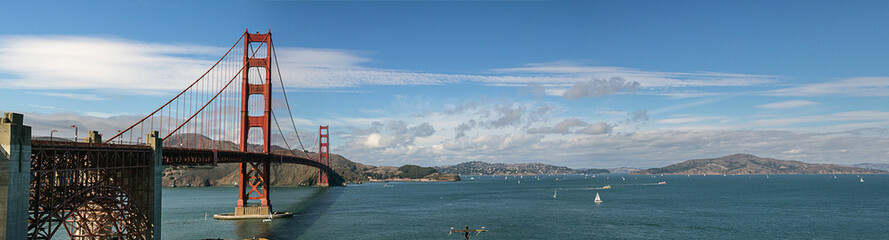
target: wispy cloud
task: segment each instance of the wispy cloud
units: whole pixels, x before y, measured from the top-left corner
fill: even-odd
[[[849,122],[855,122],[864,123],[869,122],[878,126],[883,125],[889,117],[889,112],[879,111],[849,111],[847,112],[841,112],[822,115],[817,115],[793,117],[779,117],[762,119],[751,121],[755,126],[762,127],[792,126],[796,124],[809,123],[826,123]]]
[[[778,109],[793,108],[805,106],[813,105],[817,104],[817,102],[801,100],[788,100],[790,101],[785,101],[765,104],[757,105],[756,108],[774,109]]]
[[[78,100],[93,101],[98,101],[105,100],[107,99],[93,94],[81,94],[69,93],[47,92],[30,92],[33,94],[55,97],[61,97]]]
[[[768,91],[766,95],[785,96],[828,96],[832,95],[857,97],[868,96],[889,96],[889,77],[856,77],[837,81],[820,83],[806,84],[799,86]]]
[[[216,58],[221,56],[227,48],[189,44],[165,44],[140,42],[125,39],[83,36],[26,36],[6,35],[0,37],[0,77],[0,83],[10,88],[58,90],[122,90],[139,94],[155,94],[159,92],[180,90],[210,67]],[[530,64],[520,67],[496,69],[475,74],[453,74],[367,67],[363,65],[373,61],[366,52],[338,49],[277,47],[277,57],[286,85],[292,88],[315,89],[347,88],[371,85],[436,85],[466,83],[479,83],[489,86],[535,87],[534,94],[562,95],[571,98],[578,94],[578,84],[588,84],[596,79],[623,78],[629,86],[623,86],[619,89],[632,90],[639,86],[648,88],[724,87],[755,86],[774,83],[778,76],[707,72],[665,72],[606,66],[587,66],[568,61]],[[652,93],[663,94],[673,94],[674,90]],[[605,94],[600,91],[585,91],[594,93]]]
[[[543,63],[533,63],[520,67],[494,69],[493,72],[504,73],[514,73],[529,74],[533,76],[549,76],[557,79],[564,80],[564,82],[552,81],[547,83],[561,83],[574,84],[577,80],[602,79],[608,79],[619,77],[631,82],[638,82],[645,87],[689,87],[693,86],[704,87],[749,86],[757,86],[775,83],[779,76],[710,72],[671,72],[649,71],[631,68],[607,66],[589,66],[570,61],[558,61]]]
[[[145,43],[121,39],[73,36],[7,36],[0,37],[0,71],[7,77],[0,79],[0,83],[9,88],[32,89],[64,89],[68,90],[93,89],[136,91],[165,91],[181,89],[211,66],[212,62],[207,57],[218,57],[225,53],[223,49],[208,46]]]

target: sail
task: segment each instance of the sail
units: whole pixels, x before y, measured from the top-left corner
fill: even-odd
[[[598,193],[596,193],[596,196],[594,202],[597,203],[601,203],[602,201],[600,198]]]

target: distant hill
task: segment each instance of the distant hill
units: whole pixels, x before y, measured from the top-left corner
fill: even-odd
[[[386,166],[377,167],[354,162],[338,154],[330,154],[331,165],[338,176],[334,176],[330,179],[332,185],[347,183],[365,182],[372,178],[378,179],[395,178],[416,178],[420,175],[425,174],[422,178],[444,181],[460,181],[459,176],[439,173],[435,169],[409,165],[401,168]],[[237,185],[239,164],[219,164],[215,166],[174,166],[164,167],[162,186],[167,187],[233,186]],[[312,167],[298,164],[286,164],[272,163],[271,186],[312,186],[316,184],[318,170]],[[216,141],[199,134],[179,134],[171,137],[165,142],[165,146],[189,146],[189,144],[198,144],[190,147],[212,147],[229,150],[237,150],[237,145],[228,141]],[[306,153],[299,150],[288,150],[279,146],[272,146],[271,151],[277,154],[307,156],[311,159],[318,159],[317,153],[311,152]],[[250,144],[249,148],[258,151],[258,146]]]
[[[629,173],[639,171],[643,169],[625,167],[621,167],[619,168],[615,168],[607,169],[612,173]]]
[[[869,169],[880,170],[885,171],[889,171],[889,164],[883,163],[858,163],[860,164],[855,164],[851,166],[854,167]]]
[[[779,160],[768,158],[762,158],[748,154],[736,154],[717,158],[689,160],[679,163],[660,168],[655,168],[634,172],[630,174],[668,174],[685,175],[689,174],[693,175],[710,174],[714,175],[719,174],[833,174],[854,174],[887,173],[883,171],[851,167],[840,166],[831,164],[811,164],[798,161],[793,161]]]
[[[455,165],[443,166],[434,167],[440,172],[448,174],[471,175],[528,175],[551,174],[595,174],[610,173],[606,169],[580,169],[576,170],[563,166],[557,166],[540,163],[521,163],[517,164],[497,163],[489,163],[477,161],[466,162]]]

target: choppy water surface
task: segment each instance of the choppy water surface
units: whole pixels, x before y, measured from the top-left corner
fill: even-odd
[[[593,176],[572,175],[566,176],[517,177],[467,176],[460,182],[426,183],[387,183],[393,187],[384,187],[384,183],[370,183],[325,189],[317,188],[274,188],[272,199],[274,210],[296,212],[293,218],[275,220],[269,223],[258,221],[220,221],[212,219],[212,213],[233,212],[236,196],[236,188],[172,188],[163,190],[163,239],[194,239],[211,238],[242,239],[256,236],[274,239],[463,239],[447,233],[450,227],[461,228],[468,225],[472,228],[485,226],[489,231],[472,239],[588,239],[595,238],[618,239],[753,239],[776,238],[831,239],[870,239],[887,238],[886,228],[889,224],[889,175],[862,175],[866,182],[861,183],[856,175],[825,175],[721,176],[666,176],[602,175]],[[598,191],[604,203],[594,205],[593,200]],[[613,189],[596,189],[609,184]],[[660,181],[666,181],[667,185],[655,185]]]

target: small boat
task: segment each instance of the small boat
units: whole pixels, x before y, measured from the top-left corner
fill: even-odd
[[[272,220],[272,216],[273,215],[269,214],[267,219],[263,219],[263,222],[271,222]]]
[[[521,180],[518,180],[518,184],[521,184]]]
[[[766,175],[766,178],[769,179],[769,175]]]
[[[599,204],[603,202],[600,198],[599,194],[598,193],[597,191],[596,196],[594,202],[594,203]]]
[[[656,183],[659,185],[666,185],[666,182],[665,181],[661,181],[661,182]]]
[[[472,177],[471,176],[470,180],[474,180],[476,178]]]
[[[557,198],[557,192],[556,191],[558,190],[554,190],[554,193],[553,198]]]
[[[609,189],[613,188],[609,185],[605,185],[607,186],[603,186],[602,189]]]
[[[388,183],[386,184],[384,184],[383,187],[395,187],[393,185],[389,185]]]
[[[863,183],[864,182],[863,178],[860,178],[860,182]]]
[[[835,179],[837,179],[837,176],[835,175],[832,177]]]
[[[504,179],[504,180],[508,180],[508,176],[507,175]]]
[[[624,180],[625,182],[625,178],[623,177],[621,177],[623,182]]]

